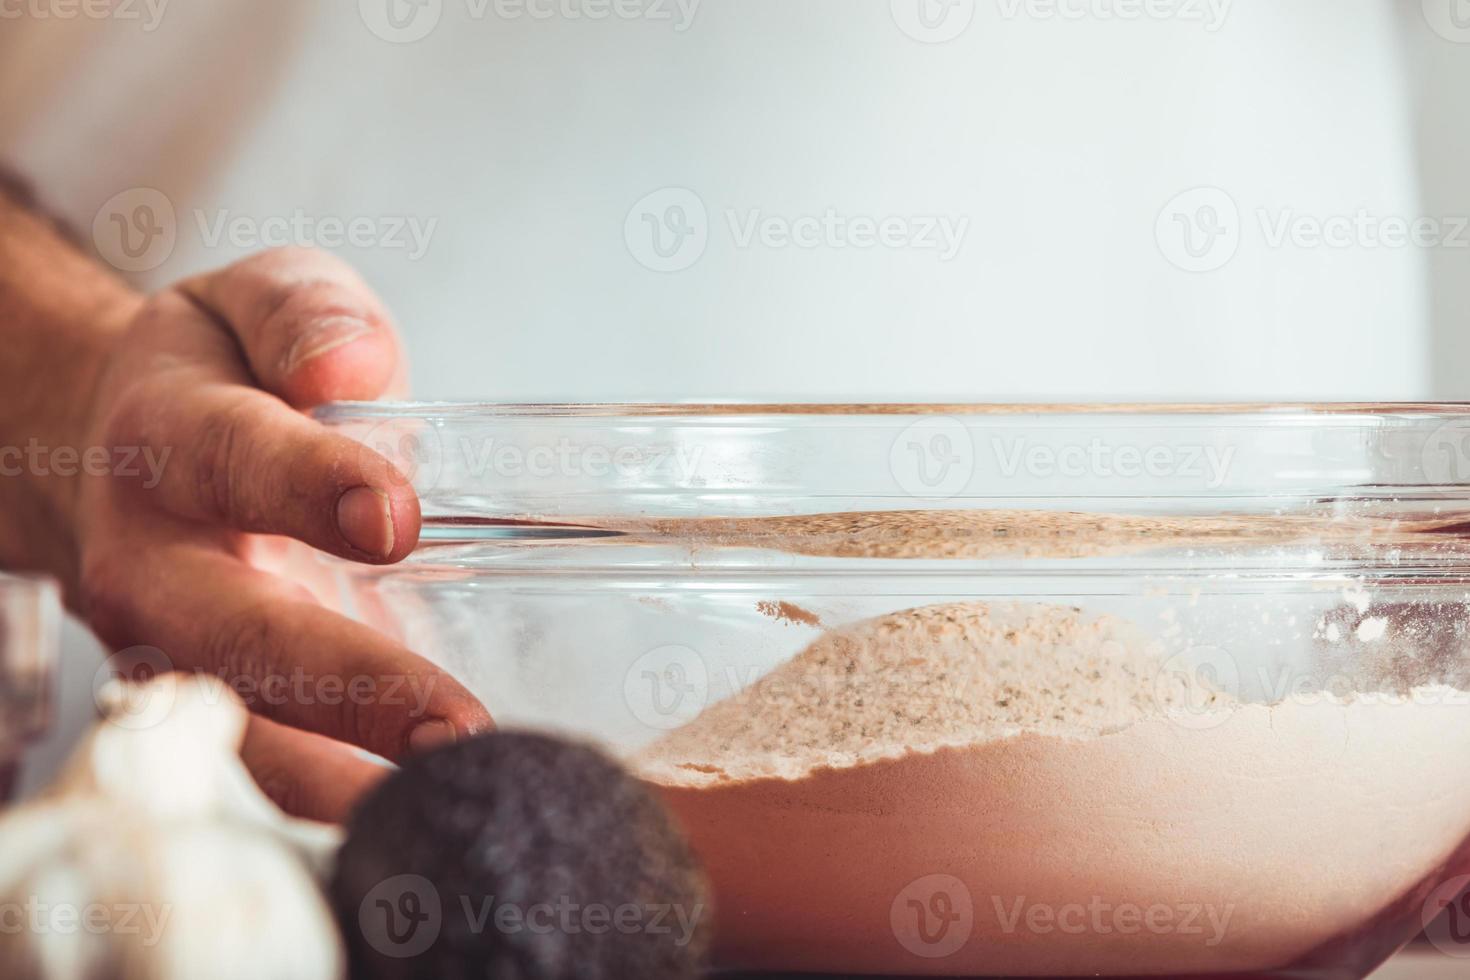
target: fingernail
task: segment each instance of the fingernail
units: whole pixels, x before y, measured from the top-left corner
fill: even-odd
[[[348,490],[339,498],[336,515],[339,530],[347,543],[357,550],[378,558],[385,558],[392,553],[396,541],[390,503],[386,494],[371,487],[361,486]]]
[[[392,762],[379,755],[357,747],[349,746],[349,749],[353,755],[361,760],[390,770],[399,768]]]
[[[355,341],[371,333],[372,327],[362,320],[353,317],[338,316],[321,319],[297,336],[282,359],[282,372],[287,378],[306,363],[330,351]]]
[[[455,742],[457,737],[454,725],[442,719],[431,719],[420,724],[412,730],[409,736],[409,749],[415,753],[422,753],[438,747]]]

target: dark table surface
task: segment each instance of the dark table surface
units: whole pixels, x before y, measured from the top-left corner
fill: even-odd
[[[1465,980],[1470,977],[1470,959],[1457,959],[1442,954],[1427,946],[1413,947],[1396,957],[1373,974],[1370,980]],[[860,977],[842,974],[757,974],[722,972],[710,975],[710,980],[885,980],[885,978],[868,976]],[[913,978],[889,978],[889,980],[913,980]]]

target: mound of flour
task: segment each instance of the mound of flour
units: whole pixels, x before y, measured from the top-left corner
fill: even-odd
[[[656,742],[632,762],[682,819],[716,886],[720,955],[727,964],[759,969],[1016,976],[1223,974],[1284,968],[1380,923],[1384,908],[1438,874],[1470,833],[1470,781],[1461,770],[1470,742],[1461,691],[1426,683],[1395,698],[1326,695],[1269,705],[1241,703],[1161,667],[1162,649],[1126,622],[1052,605],[959,603],[905,610],[828,632],[765,678]]]
[[[817,768],[849,766],[1029,732],[1065,737],[1095,736],[1176,711],[1225,710],[1230,699],[1190,681],[1189,674],[1160,673],[1161,649],[1122,619],[1090,616],[1073,607],[1011,604],[954,603],[902,611],[825,633],[794,659],[740,693],[708,708],[696,721],[653,744],[635,763],[642,771],[696,784],[771,775],[795,779]]]

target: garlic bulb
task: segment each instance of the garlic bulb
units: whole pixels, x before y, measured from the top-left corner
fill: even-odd
[[[241,700],[221,681],[209,675],[167,673],[145,683],[112,682],[98,694],[104,717],[85,737],[45,796],[100,795],[131,803],[158,817],[201,817],[219,814],[219,776],[232,760],[238,765],[238,753],[249,719]]]
[[[196,980],[200,977],[335,980],[345,972],[341,942],[312,871],[327,866],[341,838],[337,828],[287,818],[259,792],[237,756],[248,718],[237,697],[215,678],[170,673],[143,685],[122,685],[104,697],[106,716],[94,726],[55,784],[39,799],[0,816],[0,959],[7,977],[41,980],[82,980],[102,976],[124,980]]]

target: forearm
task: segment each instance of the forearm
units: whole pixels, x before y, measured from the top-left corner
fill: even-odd
[[[0,569],[48,571],[62,579],[71,594],[76,579],[76,553],[72,522],[84,444],[88,408],[104,358],[141,300],[123,282],[66,240],[61,231],[26,202],[13,183],[0,180],[0,377],[0,557]]]

